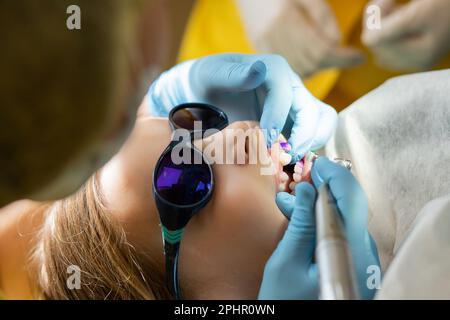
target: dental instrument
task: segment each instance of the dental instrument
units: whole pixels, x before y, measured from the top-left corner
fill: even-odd
[[[325,300],[354,300],[359,299],[354,267],[351,255],[345,235],[343,223],[334,197],[330,190],[328,184],[323,184],[318,190],[318,195],[315,209],[317,234],[316,257],[318,266],[320,295],[320,299]],[[351,161],[345,159],[335,158],[335,162],[351,170]]]

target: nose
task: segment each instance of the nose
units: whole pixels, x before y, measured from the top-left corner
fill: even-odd
[[[258,154],[260,148],[264,148],[264,153],[267,154],[267,150],[263,135],[258,122],[252,121],[238,121],[231,124],[221,131],[207,137],[201,140],[194,141],[194,145],[203,152],[204,156],[214,164],[245,164],[249,163],[249,155],[253,150],[255,154]]]

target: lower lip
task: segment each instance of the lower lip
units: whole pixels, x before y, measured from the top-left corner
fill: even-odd
[[[280,181],[281,183],[279,176],[282,171],[283,171],[283,166],[282,168],[281,164],[278,159],[274,156],[272,156],[272,153],[270,148],[267,149],[268,154],[272,159],[272,163],[275,167],[274,182],[277,193],[278,192]]]

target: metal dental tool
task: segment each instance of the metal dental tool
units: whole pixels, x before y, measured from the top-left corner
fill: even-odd
[[[316,257],[319,275],[320,295],[320,299],[325,300],[352,300],[359,299],[358,289],[356,283],[354,266],[344,230],[343,222],[335,199],[330,190],[328,184],[323,184],[318,190],[318,196],[315,209],[316,216],[317,236]],[[351,170],[351,161],[338,158],[333,161]]]

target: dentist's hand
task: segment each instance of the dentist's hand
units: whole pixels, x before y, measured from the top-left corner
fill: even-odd
[[[364,23],[362,38],[363,43],[371,48],[379,64],[389,69],[397,71],[406,71],[428,69],[438,62],[450,52],[450,0],[414,0],[402,5],[397,5],[394,0],[372,0],[367,6],[376,5],[381,9],[381,29],[368,30],[368,24]]]
[[[232,99],[234,108],[251,108],[263,111],[260,121],[262,129],[266,129],[266,135],[268,146],[272,144],[283,128],[288,118],[291,117],[294,123],[289,141],[293,148],[294,161],[302,157],[307,151],[317,149],[324,145],[333,133],[335,129],[337,118],[335,110],[317,99],[307,90],[298,76],[294,73],[285,59],[277,55],[220,54],[184,63],[173,68],[165,73],[151,86],[148,97],[151,113],[157,116],[167,116],[171,108],[182,103],[191,102],[203,102],[221,105],[219,101]]]
[[[296,186],[296,197],[284,192],[278,194],[276,200],[280,209],[290,220],[288,227],[282,239],[274,252],[266,264],[258,298],[262,300],[295,300],[318,299],[318,281],[316,265],[312,263],[315,250],[315,242],[316,232],[314,208],[316,196],[316,192],[313,186],[305,181]]]
[[[372,299],[377,290],[368,288],[367,282],[369,274],[367,268],[370,266],[380,266],[377,248],[368,230],[368,202],[365,194],[358,182],[349,170],[331,161],[325,157],[320,157],[314,163],[311,174],[314,184],[318,190],[323,183],[328,184],[333,195],[337,202],[337,206],[342,216],[345,231],[355,267],[360,296],[364,299]]]
[[[297,184],[295,197],[286,193],[278,193],[276,201],[281,211],[291,220],[285,235],[266,265],[259,295],[259,299],[318,299],[318,282],[316,265],[312,263],[315,250],[316,231],[314,210],[316,191],[312,186],[306,183]],[[328,183],[342,215],[346,233],[355,266],[360,293],[362,298],[369,299],[375,294],[375,290],[370,290],[367,285],[367,267],[374,265],[379,266],[377,249],[367,229],[367,222],[368,206],[365,194],[352,174],[345,168],[332,162],[326,158],[321,157],[315,161],[312,171],[313,184],[318,188],[323,182]]]
[[[238,0],[237,4],[249,37],[252,43],[259,52],[276,53],[283,55],[289,62],[295,71],[303,77],[308,76],[325,68],[342,67],[351,67],[361,63],[364,57],[358,49],[340,46],[341,34],[333,12],[325,0]]]

